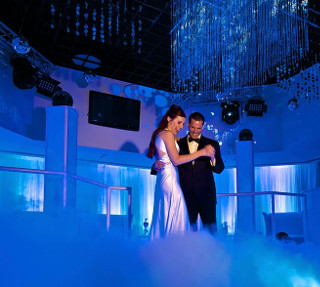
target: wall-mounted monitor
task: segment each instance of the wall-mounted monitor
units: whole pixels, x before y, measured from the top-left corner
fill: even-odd
[[[90,90],[89,95],[89,105],[88,122],[91,124],[115,128],[134,131],[139,131],[140,127],[140,116],[141,102],[138,100],[117,96]]]

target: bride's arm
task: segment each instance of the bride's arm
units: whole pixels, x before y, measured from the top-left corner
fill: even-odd
[[[169,157],[171,161],[175,166],[189,162],[198,158],[198,157],[205,156],[211,156],[213,147],[209,145],[202,149],[197,151],[196,152],[191,154],[179,155],[178,151],[175,144],[175,139],[173,133],[169,131],[163,131],[160,135],[165,144],[168,154]]]

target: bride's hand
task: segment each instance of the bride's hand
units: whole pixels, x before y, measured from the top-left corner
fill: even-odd
[[[215,154],[215,150],[213,146],[211,145],[207,145],[202,149],[203,151],[203,156],[207,156],[211,158],[213,158]]]

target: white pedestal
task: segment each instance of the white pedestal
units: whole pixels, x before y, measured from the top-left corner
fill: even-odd
[[[239,141],[236,143],[237,159],[237,193],[254,192],[255,188],[254,183],[254,170],[253,147],[253,143],[252,139],[247,141]],[[255,202],[254,196],[237,196],[237,218],[236,231],[248,233],[254,232],[255,228],[254,205],[255,207],[254,200]]]
[[[46,151],[45,166],[46,170],[72,174],[76,174],[77,146],[77,126],[78,114],[74,108],[67,106],[53,106],[46,109]],[[75,210],[76,201],[75,180],[65,175],[46,175],[45,179],[44,202],[44,212],[56,214],[67,213],[73,213]]]

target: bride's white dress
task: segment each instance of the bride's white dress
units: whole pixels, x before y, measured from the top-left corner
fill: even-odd
[[[161,238],[171,234],[184,234],[189,228],[189,222],[187,210],[183,194],[179,182],[178,173],[177,169],[170,160],[164,143],[158,134],[155,141],[155,145],[157,150],[157,154],[164,155],[157,159],[165,163],[165,167],[159,172],[157,174],[154,199],[154,205],[153,216],[150,233],[150,238]],[[179,147],[176,142],[176,146],[179,152]]]

